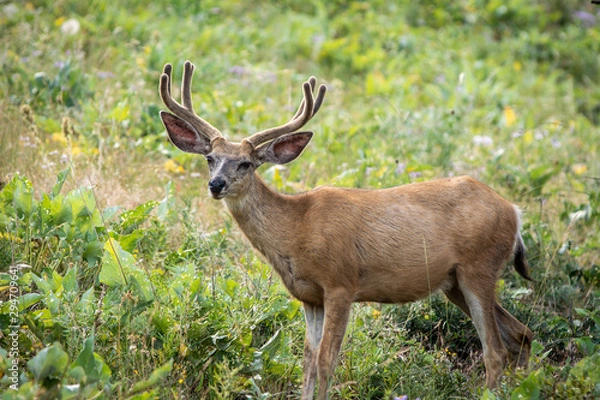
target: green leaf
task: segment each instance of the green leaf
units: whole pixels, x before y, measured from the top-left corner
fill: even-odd
[[[53,185],[50,198],[52,199],[56,198],[59,194],[68,176],[70,171],[70,167],[67,167],[67,168],[58,173],[56,183]]]
[[[157,213],[157,218],[163,222],[167,220],[171,220],[175,219],[176,215],[176,206],[174,192],[174,186],[172,181],[169,181],[165,187],[166,194],[164,199],[158,204]]]
[[[78,270],[77,266],[72,266],[68,268],[68,269],[62,281],[63,289],[67,292],[74,292],[78,291],[77,274]]]
[[[120,216],[121,220],[121,227],[122,231],[126,234],[131,233],[135,229],[142,223],[146,221],[150,213],[159,203],[155,201],[150,201],[140,205],[133,210],[123,212]]]
[[[266,354],[269,358],[273,358],[279,351],[283,343],[283,336],[281,333],[281,329],[279,329],[259,350],[260,354],[264,355]]]
[[[96,240],[93,240],[88,242],[82,255],[83,259],[87,261],[91,265],[95,264],[98,261],[102,259],[104,253],[103,251],[104,243]]]
[[[44,297],[42,294],[36,293],[27,293],[19,297],[19,311],[22,311],[31,306],[39,302]]]
[[[33,197],[34,192],[30,182],[26,180],[15,180],[15,188],[13,194],[13,203],[16,210],[22,212],[27,218],[35,211],[36,207]]]
[[[166,313],[161,313],[155,312],[152,317],[152,322],[157,329],[162,333],[165,334],[169,332],[175,324],[175,321]]]
[[[144,232],[140,229],[137,229],[129,234],[125,235],[120,235],[118,240],[123,249],[131,253],[135,250],[138,243],[144,236]]]
[[[229,295],[232,298],[236,297],[236,293],[238,286],[239,288],[239,283],[236,281],[232,279],[228,279],[222,282],[222,287],[225,293]]]
[[[529,176],[531,181],[532,187],[532,194],[535,196],[540,196],[542,192],[543,187],[558,171],[555,167],[544,165],[539,166],[529,170]]]
[[[102,213],[102,218],[104,221],[108,221],[112,219],[119,211],[122,207],[120,206],[112,206],[104,209]]]
[[[600,353],[596,353],[591,356],[585,357],[576,364],[569,372],[569,376],[566,382],[571,382],[574,380],[580,382],[582,382],[588,379],[595,385],[600,384]]]
[[[148,379],[143,381],[137,382],[134,386],[132,390],[129,395],[136,394],[145,390],[159,383],[167,377],[170,373],[172,369],[173,363],[172,359],[167,363],[153,371]]]
[[[543,373],[541,369],[534,371],[527,377],[521,382],[520,386],[515,389],[511,394],[511,400],[535,400],[540,399],[541,393],[540,387],[541,385],[540,378],[541,380]]]
[[[139,296],[143,302],[148,302],[154,299],[151,281],[143,269],[138,268],[135,263],[135,259],[132,254],[122,249],[118,241],[111,238],[106,242],[104,249],[104,254],[99,278],[100,282],[112,287],[123,286],[129,283],[135,294]]]
[[[73,215],[71,203],[61,195],[58,195],[51,200],[49,210],[50,216],[52,217],[52,221],[55,226],[61,225],[66,222],[70,222],[73,218]]]
[[[68,374],[84,385],[96,382],[106,382],[110,379],[111,373],[110,369],[104,362],[100,356],[94,352],[94,334],[84,341],[84,347],[76,359],[71,365],[71,369]]]
[[[37,381],[42,382],[48,379],[53,380],[61,379],[67,367],[68,361],[69,361],[67,353],[63,351],[61,345],[57,342],[50,346],[45,348],[38,353],[34,358],[27,362],[27,366]]]
[[[72,212],[75,218],[90,218],[93,226],[96,227],[102,226],[102,221],[99,213],[96,209],[96,200],[93,192],[90,188],[82,187],[74,190],[67,195],[67,199],[72,203]]]
[[[131,279],[132,287],[137,295],[140,296],[142,302],[147,304],[140,304],[139,306],[147,307],[149,302],[153,300],[154,296],[151,283],[145,272],[139,269],[134,270],[136,271],[131,271]]]
[[[94,291],[94,287],[90,287],[81,297],[79,302],[76,305],[78,312],[89,314],[95,311],[96,304],[96,300]]]
[[[131,269],[134,267],[135,259],[129,252],[124,251],[116,240],[111,238],[104,244],[104,255],[102,259],[102,264],[99,276],[99,281],[111,287],[124,285],[126,283],[125,272],[126,269]]]
[[[36,285],[44,295],[52,291],[52,287],[51,287],[50,283],[43,279],[32,273],[31,276],[32,279]]]
[[[46,304],[49,311],[55,316],[59,316],[61,313],[61,299],[57,297],[54,293],[55,292],[49,292],[46,297]]]

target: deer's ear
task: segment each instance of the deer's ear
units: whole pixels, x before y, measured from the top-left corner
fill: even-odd
[[[160,115],[166,129],[170,140],[176,147],[185,152],[205,155],[211,152],[211,144],[209,139],[200,133],[191,125],[182,119],[170,113],[161,110]]]
[[[313,132],[298,132],[279,137],[266,145],[258,148],[257,150],[259,160],[264,163],[265,162],[276,164],[284,164],[292,161],[300,155],[313,136]]]

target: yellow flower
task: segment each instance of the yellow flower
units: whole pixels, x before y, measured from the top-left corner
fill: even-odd
[[[67,140],[65,136],[62,132],[54,132],[56,133],[52,133],[50,138],[51,140],[51,141],[60,143],[65,144],[67,143]]]
[[[572,168],[573,172],[577,175],[581,175],[587,172],[587,166],[584,164],[576,164],[572,166]]]
[[[523,136],[523,140],[525,144],[529,144],[533,142],[534,140],[534,135],[532,131],[526,131]]]
[[[146,60],[142,57],[136,57],[136,64],[141,68],[145,68],[146,66]]]
[[[511,127],[515,124],[516,120],[517,119],[516,114],[512,107],[508,106],[505,106],[503,111],[505,123],[507,127]]]
[[[180,165],[174,160],[172,159],[168,159],[164,164],[164,168],[167,172],[174,173],[183,173],[185,172],[184,168]]]
[[[522,66],[520,62],[519,61],[515,61],[513,64],[513,67],[515,71],[520,71],[522,68]]]
[[[372,313],[373,318],[379,318],[381,314],[380,310],[374,309],[373,308]]]

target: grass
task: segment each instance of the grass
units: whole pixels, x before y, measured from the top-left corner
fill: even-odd
[[[300,83],[312,74],[329,87],[323,108],[310,124],[315,139],[299,159],[284,169],[263,167],[260,173],[278,191],[297,192],[324,185],[377,188],[468,173],[523,208],[523,233],[535,282],[527,285],[508,267],[498,286],[498,295],[507,309],[534,330],[535,340],[529,371],[508,371],[499,389],[485,392],[480,345],[471,322],[440,296],[405,306],[355,304],[332,390],[333,398],[545,398],[598,398],[600,333],[599,298],[600,257],[599,72],[598,8],[586,2],[490,1],[428,2],[265,2],[242,4],[233,1],[89,2],[40,0],[2,3],[0,18],[0,181],[0,383],[3,398],[293,398],[299,395],[304,326],[300,303],[289,296],[272,270],[257,257],[223,207],[206,195],[207,168],[202,158],[181,153],[168,143],[157,112],[163,108],[157,93],[158,78],[164,62],[174,62],[177,83],[186,58],[198,66],[192,94],[196,111],[234,140],[287,120],[300,97]],[[18,314],[17,348],[11,342],[11,312]],[[10,390],[13,358],[18,361],[18,391]],[[20,289],[13,303],[11,281]]]

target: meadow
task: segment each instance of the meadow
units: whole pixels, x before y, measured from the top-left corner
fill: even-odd
[[[380,188],[451,176],[471,175],[523,209],[522,233],[534,282],[527,282],[507,266],[496,287],[501,304],[535,333],[528,370],[507,370],[498,389],[485,390],[481,346],[471,321],[438,293],[411,305],[355,304],[330,393],[334,399],[599,399],[600,393],[600,6],[577,0],[344,1],[122,0],[47,0],[1,1],[0,7],[0,389],[1,399],[291,399],[300,396],[304,323],[301,304],[287,293],[277,276],[249,245],[222,204],[207,194],[207,167],[203,157],[182,153],[169,143],[158,113],[163,107],[156,88],[164,63],[174,63],[175,82],[180,82],[182,65],[189,58],[197,67],[192,90],[196,112],[234,140],[289,120],[301,98],[301,83],[312,75],[329,87],[323,107],[307,127],[316,135],[299,159],[285,167],[264,165],[259,174],[278,191],[297,193],[322,185]]]

